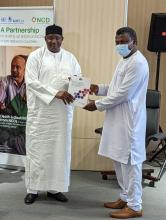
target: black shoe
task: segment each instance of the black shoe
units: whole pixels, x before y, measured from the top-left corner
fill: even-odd
[[[28,193],[24,199],[25,204],[30,204],[34,203],[36,199],[38,196],[38,194],[36,194]]]
[[[61,202],[67,202],[68,200],[65,195],[60,192],[54,194],[49,192],[47,192],[47,196]]]

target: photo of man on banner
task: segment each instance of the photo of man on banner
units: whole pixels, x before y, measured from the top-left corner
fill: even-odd
[[[0,147],[1,145],[0,151],[15,154],[25,155],[26,152],[25,147],[25,127],[27,111],[26,98],[26,89],[24,79],[26,60],[27,62],[27,56],[23,55],[17,55],[13,57],[11,64],[11,75],[6,76],[4,77],[0,77]]]

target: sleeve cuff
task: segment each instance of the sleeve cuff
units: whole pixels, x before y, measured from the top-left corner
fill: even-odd
[[[100,100],[96,100],[95,103],[95,104],[97,108],[97,110],[101,111],[101,112],[105,110],[105,107],[104,109],[103,105],[100,104]]]
[[[51,94],[50,95],[47,101],[46,100],[47,104],[48,104],[52,103],[51,102],[55,97],[59,90],[54,89],[50,87],[46,89],[48,90],[47,91]]]

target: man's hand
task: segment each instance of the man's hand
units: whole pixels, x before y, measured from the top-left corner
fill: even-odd
[[[58,99],[59,99],[63,100],[64,104],[69,104],[73,102],[75,100],[73,96],[66,91],[60,91],[54,96]]]
[[[90,89],[90,93],[92,96],[93,92],[96,96],[97,95],[99,90],[99,86],[95,84],[91,84]]]
[[[83,109],[90,111],[94,111],[98,109],[97,108],[95,104],[95,101],[90,101],[91,102],[86,105],[86,107],[85,105]]]

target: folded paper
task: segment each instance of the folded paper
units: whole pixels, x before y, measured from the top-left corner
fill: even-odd
[[[74,103],[73,101],[74,106],[84,107],[87,103],[88,101],[88,97],[90,90],[90,80],[86,78],[82,77],[77,77],[75,76],[70,79],[68,91],[75,99]]]

